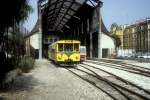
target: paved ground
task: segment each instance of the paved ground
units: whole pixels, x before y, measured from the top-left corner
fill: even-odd
[[[105,94],[105,93],[98,89],[97,89],[90,84],[84,81],[63,68],[57,67],[52,64],[49,61],[45,60],[37,60],[35,64],[35,68],[30,72],[31,73],[25,74],[16,78],[14,83],[13,87],[6,91],[5,92],[3,91],[0,92],[0,100],[2,99],[10,100],[110,100],[112,99]]]

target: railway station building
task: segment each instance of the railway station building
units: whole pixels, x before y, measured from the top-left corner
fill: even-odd
[[[38,51],[39,57],[39,58],[46,57],[47,57],[48,50],[48,46],[52,43],[58,40],[69,39],[80,40],[82,45],[86,46],[87,50],[87,57],[94,58],[111,57],[115,52],[115,41],[111,36],[105,26],[102,19],[100,10],[103,4],[104,3],[99,0],[49,0],[39,0],[38,3],[38,19],[36,24],[30,34],[28,39],[30,39],[30,43],[27,43],[33,47],[33,45],[37,45],[35,49]],[[31,40],[31,36],[32,38],[34,40]]]

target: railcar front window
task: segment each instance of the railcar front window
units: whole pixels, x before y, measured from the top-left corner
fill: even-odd
[[[73,51],[73,45],[71,44],[64,44],[64,51],[68,52]]]
[[[86,52],[85,48],[81,48],[80,51],[81,53],[85,53]]]
[[[79,51],[79,44],[74,44],[74,51]]]
[[[63,51],[63,44],[58,44],[58,51]]]

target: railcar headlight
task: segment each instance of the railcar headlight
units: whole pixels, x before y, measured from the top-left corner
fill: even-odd
[[[62,59],[60,57],[57,59]]]
[[[61,59],[61,56],[58,56],[58,59]]]
[[[77,57],[76,55],[76,59],[80,59]]]

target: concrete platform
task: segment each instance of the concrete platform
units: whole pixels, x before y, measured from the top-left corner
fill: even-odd
[[[97,89],[90,84],[83,80],[79,78],[65,69],[63,68],[57,67],[54,65],[49,61],[45,59],[41,60],[37,60],[35,63],[35,67],[31,72],[18,77],[15,80],[13,87],[7,91],[3,92],[0,92],[0,97],[5,99],[8,100],[112,100],[110,97],[103,92]]]

